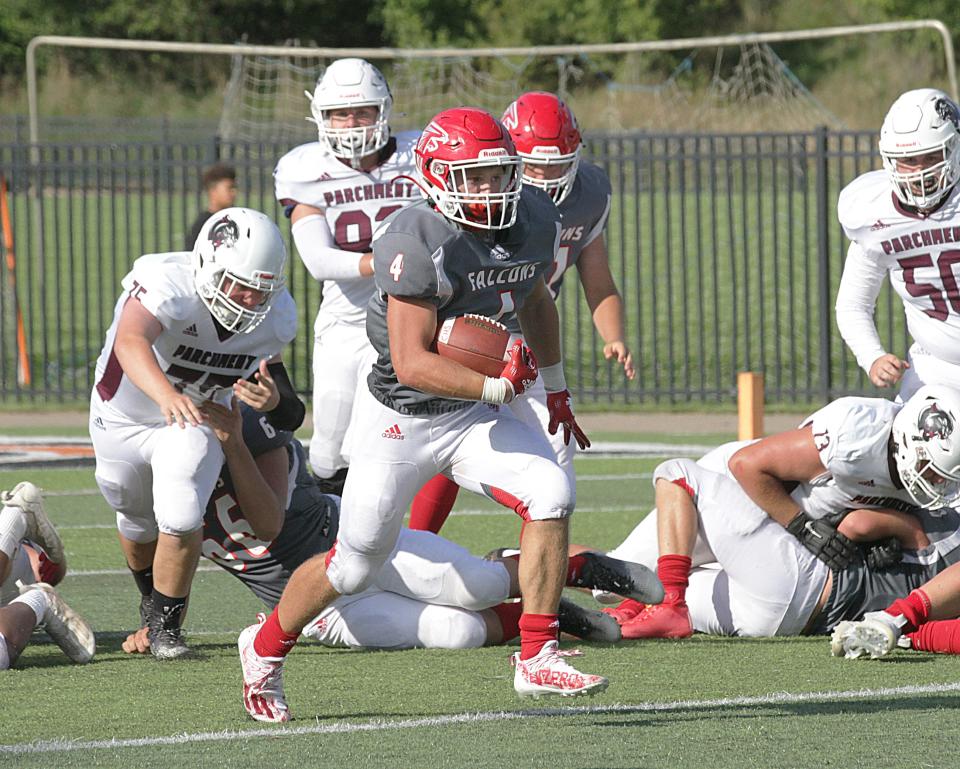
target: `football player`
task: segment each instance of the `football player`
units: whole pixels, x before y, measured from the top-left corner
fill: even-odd
[[[922,383],[960,384],[960,302],[954,268],[960,257],[954,244],[960,237],[960,110],[944,92],[928,88],[905,92],[892,105],[880,130],[879,149],[885,169],[864,173],[842,190],[838,203],[839,219],[850,242],[836,303],[837,322],[843,337],[875,387],[900,386],[900,397],[907,400]],[[904,303],[908,329],[914,340],[906,360],[884,349],[875,325],[874,312],[878,294],[886,274]]]
[[[695,614],[685,598],[690,570],[717,561],[725,573],[722,599],[728,604],[726,618],[741,635],[797,631],[777,630],[789,608],[791,621],[803,628],[810,612],[795,613],[796,606],[807,606],[829,588],[828,577],[863,560],[845,531],[861,542],[871,542],[866,558],[875,566],[903,563],[907,571],[955,557],[955,521],[940,510],[960,499],[960,432],[956,428],[960,413],[960,391],[944,386],[924,386],[904,405],[880,399],[840,398],[804,420],[800,428],[756,441],[723,445],[695,463],[682,459],[664,463],[655,472],[658,508],[656,515],[648,516],[610,556],[655,566],[667,595],[662,605],[645,607],[628,600],[611,612],[621,623],[624,637],[684,637],[697,628]],[[784,583],[780,602],[761,598],[780,581]],[[848,523],[843,518],[849,510],[873,511]],[[698,611],[705,627],[718,622],[700,607]],[[759,618],[766,632],[750,631]],[[758,606],[775,614],[757,617]],[[662,521],[662,507],[671,511],[669,520]],[[922,551],[907,557],[902,548]]]
[[[181,634],[181,621],[200,550],[203,511],[218,476],[223,457],[219,442],[205,421],[199,405],[208,400],[227,402],[232,394],[267,415],[277,427],[296,428],[302,421],[305,408],[294,392],[281,359],[281,351],[296,335],[296,307],[284,286],[285,248],[278,227],[265,215],[246,208],[229,208],[217,213],[203,226],[193,252],[150,254],[137,259],[124,283],[96,370],[96,383],[91,396],[90,431],[96,456],[96,481],[106,501],[116,512],[121,545],[142,594],[141,612],[150,629],[152,653],[158,658],[178,658],[189,652]]]
[[[387,82],[377,68],[363,59],[350,58],[333,61],[316,84],[310,107],[320,140],[297,147],[280,159],[274,173],[276,196],[290,217],[296,249],[311,276],[322,284],[322,300],[314,327],[313,378],[313,435],[310,442],[310,464],[317,477],[328,480],[324,487],[340,495],[348,463],[344,443],[357,390],[364,387],[375,355],[365,333],[366,308],[374,291],[372,244],[373,233],[391,213],[421,195],[411,178],[415,174],[414,151],[417,132],[390,133],[392,98]]]
[[[21,482],[10,491],[0,492],[0,640],[0,670],[9,669],[18,658],[37,626],[45,627],[49,635],[72,661],[83,664],[90,661],[95,653],[95,637],[89,625],[63,601],[54,589],[66,572],[66,562],[61,539],[44,511],[40,490],[31,482]]]
[[[521,96],[508,107],[502,118],[522,161],[522,183],[544,190],[556,204],[561,216],[561,234],[555,260],[544,279],[550,292],[556,298],[566,271],[575,265],[599,335],[604,342],[603,353],[606,359],[616,358],[629,380],[635,377],[631,353],[625,339],[622,300],[611,274],[603,231],[609,214],[611,195],[610,183],[605,172],[597,165],[581,162],[581,137],[575,117],[567,105],[553,93],[531,92]],[[550,422],[543,383],[539,379],[527,393],[511,402],[510,407],[523,421],[545,433],[553,446],[560,466],[568,473],[575,494],[574,447],[561,432],[549,433]],[[453,506],[459,489],[448,477],[438,475],[424,486],[415,499],[411,508],[409,527],[438,532]],[[501,320],[518,336],[521,330],[515,313],[509,312]]]
[[[566,565],[568,519],[573,509],[572,488],[544,435],[531,430],[508,409],[497,408],[523,393],[540,372],[544,379],[551,424],[574,436],[582,448],[590,444],[574,418],[562,368],[557,311],[544,279],[554,260],[562,226],[555,206],[544,191],[520,184],[518,155],[505,128],[490,114],[474,108],[455,108],[439,113],[421,134],[416,151],[418,172],[430,197],[393,213],[373,245],[377,291],[368,311],[367,332],[378,353],[357,417],[352,472],[347,475],[338,543],[328,560],[313,558],[295,571],[277,607],[264,624],[249,627],[240,637],[245,702],[268,703],[269,718],[247,706],[254,719],[285,720],[289,716],[278,681],[284,658],[308,622],[340,595],[358,593],[371,584],[393,550],[408,506],[424,482],[442,471],[455,482],[515,510],[525,520],[519,574],[524,613],[519,622],[521,650],[515,657],[514,687],[520,695],[597,693],[608,685],[604,677],[577,672],[558,652],[557,611]],[[439,322],[471,312],[497,319],[515,309],[528,345],[516,342],[501,377],[486,377],[430,350]]]
[[[308,558],[329,551],[337,538],[340,498],[323,493],[309,471],[303,446],[288,432],[275,430],[262,415],[249,408],[228,409],[213,403],[202,407],[224,448],[226,462],[205,513],[203,555],[242,581],[270,610],[276,605],[292,571]],[[521,604],[503,602],[518,595],[516,558],[506,554],[477,559],[459,546],[427,532],[404,531],[373,586],[364,592],[336,600],[306,626],[304,634],[328,646],[389,649],[412,648],[468,648],[505,641],[516,636]],[[618,592],[650,595],[656,582],[650,570],[593,553],[570,559],[567,583],[572,586],[604,586]],[[597,640],[619,640],[619,629],[611,618],[566,602],[561,606],[561,629]],[[149,640],[144,628],[129,636],[122,647],[129,652],[149,651]]]

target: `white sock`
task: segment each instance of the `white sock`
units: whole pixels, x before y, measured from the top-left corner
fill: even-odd
[[[22,603],[30,607],[35,613],[38,625],[42,622],[48,607],[48,599],[47,595],[44,591],[37,589],[31,589],[11,601],[10,603]]]
[[[20,545],[20,541],[24,538],[26,530],[26,521],[23,514],[19,508],[4,506],[0,512],[0,551],[6,555],[12,560]]]

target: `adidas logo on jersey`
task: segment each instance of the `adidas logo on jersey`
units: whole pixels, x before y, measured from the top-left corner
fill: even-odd
[[[382,437],[390,439],[403,440],[405,437],[400,430],[399,426],[396,424],[386,430],[382,433]]]
[[[870,227],[870,231],[875,231],[886,228],[889,226],[879,219]]]
[[[195,323],[189,326],[183,330],[183,334],[194,337],[198,337],[198,330]]]

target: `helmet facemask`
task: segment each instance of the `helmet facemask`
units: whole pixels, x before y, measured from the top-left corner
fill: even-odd
[[[237,333],[250,333],[261,323],[268,314],[273,297],[283,285],[283,279],[271,274],[267,275],[258,272],[246,280],[223,269],[214,269],[202,282],[198,279],[198,294],[217,321],[225,330]],[[253,307],[248,307],[234,298],[233,293],[237,288],[255,291],[263,294],[262,300]]]
[[[960,178],[960,157],[957,153],[958,136],[952,136],[939,145],[923,152],[900,155],[882,153],[883,163],[893,184],[895,194],[901,202],[919,210],[926,210],[934,207],[947,195]],[[899,170],[899,164],[908,159],[928,155],[939,154],[940,160],[917,170],[903,171]]]
[[[496,230],[507,228],[515,224],[521,189],[519,181],[520,171],[520,160],[516,155],[501,154],[484,157],[485,149],[479,158],[461,161],[431,160],[429,167],[431,182],[428,191],[442,214],[449,219],[468,226],[481,229]],[[471,178],[479,168],[498,169],[502,171],[497,189],[484,192],[471,192],[469,187],[477,185]]]
[[[578,146],[574,152],[567,154],[561,154],[557,147],[547,146],[545,147],[535,147],[532,153],[519,153],[524,165],[522,180],[524,184],[539,188],[548,193],[555,204],[559,205],[569,194],[573,186],[579,166],[581,148]],[[529,175],[527,165],[550,166],[566,165],[563,173],[553,178],[538,177]]]
[[[386,117],[385,99],[377,102],[356,103],[316,110],[314,114],[320,140],[334,156],[348,161],[355,165],[363,158],[377,152],[386,145],[390,137],[388,121]],[[331,114],[339,109],[353,109],[367,106],[376,108],[377,116],[372,124],[338,128],[331,126]]]

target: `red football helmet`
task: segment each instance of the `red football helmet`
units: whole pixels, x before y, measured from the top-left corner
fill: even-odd
[[[507,108],[502,119],[524,163],[523,183],[544,189],[558,205],[569,193],[575,180],[580,158],[581,138],[575,117],[567,105],[555,94],[544,92],[529,92],[522,95]],[[531,175],[529,165],[550,166],[565,166],[561,174],[554,179]]]
[[[519,179],[520,160],[508,133],[492,115],[480,109],[461,107],[443,111],[434,117],[420,136],[415,152],[417,167],[426,185],[426,190],[441,213],[448,219],[476,228],[496,230],[512,226],[515,221],[521,186]]]

